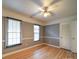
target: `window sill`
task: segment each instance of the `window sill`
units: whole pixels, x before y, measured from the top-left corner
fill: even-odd
[[[10,46],[6,46],[6,48],[10,48],[20,45],[22,45],[22,43],[18,44],[17,44]]]

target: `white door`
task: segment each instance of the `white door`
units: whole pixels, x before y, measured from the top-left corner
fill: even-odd
[[[64,23],[60,24],[60,47],[62,48],[69,49],[69,51],[71,46],[70,41],[70,27],[68,23]]]
[[[73,52],[77,52],[77,24],[76,20],[74,20],[70,23],[71,29],[71,49]]]

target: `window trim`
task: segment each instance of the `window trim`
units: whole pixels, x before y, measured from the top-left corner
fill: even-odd
[[[8,48],[13,47],[19,45],[23,44],[22,43],[22,31],[21,27],[22,25],[22,21],[14,18],[8,17],[3,17],[7,19],[7,24],[6,25],[7,27],[5,32],[6,32],[5,37],[5,41],[4,45],[5,43],[5,48]],[[20,21],[20,43],[19,44],[15,44],[10,46],[8,46],[8,21],[9,19],[16,20],[16,21]]]
[[[6,48],[9,48],[14,47],[20,45],[22,45],[22,43],[18,43],[20,44],[10,45],[12,46],[6,46]]]
[[[15,18],[9,17],[3,17],[7,19],[7,20],[10,19],[18,21],[22,21],[21,22],[23,21]]]
[[[33,40],[35,42],[40,41],[40,26],[39,24],[34,24],[33,27],[33,33],[34,31],[34,25],[35,25],[39,26],[39,40],[35,40],[37,41]]]

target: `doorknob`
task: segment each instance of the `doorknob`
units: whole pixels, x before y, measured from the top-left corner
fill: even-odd
[[[72,37],[73,40],[75,40],[75,37]]]

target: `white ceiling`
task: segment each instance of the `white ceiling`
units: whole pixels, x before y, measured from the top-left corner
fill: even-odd
[[[30,15],[30,16],[35,13],[39,11],[39,8],[44,6],[50,4],[51,1],[54,1],[52,0],[2,0],[3,6],[4,7],[8,8],[17,12],[19,12],[23,14]],[[56,15],[45,17],[47,18],[43,17],[43,15],[38,14],[35,16],[34,17],[38,18],[38,19],[47,21],[50,20],[55,20],[56,19],[65,17],[75,15],[77,12],[77,1],[75,0],[62,0],[58,2],[52,5],[51,5],[49,9],[52,9],[52,12]]]

